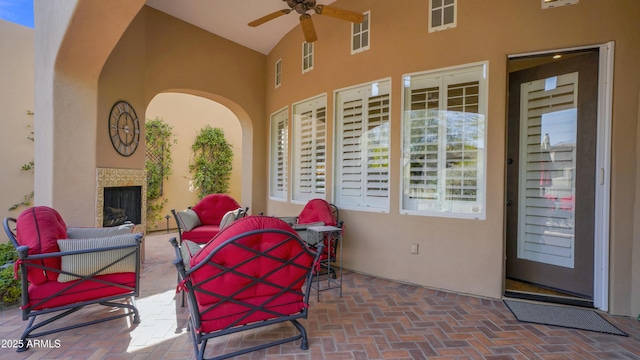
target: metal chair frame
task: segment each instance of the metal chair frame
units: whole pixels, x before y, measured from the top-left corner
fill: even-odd
[[[309,250],[304,243],[296,234],[279,229],[259,229],[237,235],[223,242],[210,252],[206,258],[188,270],[186,270],[178,242],[173,238],[169,241],[175,248],[176,258],[173,263],[178,272],[180,281],[179,290],[186,291],[190,314],[188,325],[197,359],[203,359],[208,340],[222,336],[283,322],[291,322],[299,333],[288,338],[257,345],[230,353],[221,355],[211,359],[224,359],[301,339],[301,349],[308,350],[308,338],[305,328],[297,319],[307,318],[310,294],[314,269],[319,266],[320,252],[315,253]],[[218,302],[212,305],[203,312],[209,312],[228,303],[240,305],[251,310],[232,323],[219,330],[208,333],[198,331],[202,323],[201,316],[196,298],[196,292],[219,298]],[[230,273],[251,281],[232,295],[224,295],[203,289],[203,285]],[[282,313],[264,307],[275,299],[287,293],[301,295],[304,303],[302,311],[294,314]],[[285,240],[268,249],[261,251],[243,245],[238,241],[246,237],[266,232],[277,233],[286,236]],[[278,293],[271,296],[259,306],[235,298],[236,295],[258,284],[265,284],[279,289]],[[254,277],[239,270],[242,266],[262,257],[280,262],[280,265],[259,278]],[[224,265],[210,261],[218,252],[229,246],[248,251],[251,256],[236,264]],[[288,286],[282,287],[268,281],[267,277],[287,266],[292,266],[304,269],[304,277],[292,280]],[[295,257],[284,260],[268,254],[289,241],[299,242],[301,250]],[[221,272],[199,283],[192,283],[190,275],[208,264],[222,271]],[[251,323],[247,323],[243,321],[256,312],[272,314],[274,318]],[[309,268],[303,267],[294,261],[305,253],[313,256],[313,263]],[[292,289],[292,286],[301,281],[305,282],[301,290]]]
[[[97,249],[70,251],[28,255],[29,247],[21,245],[17,242],[15,231],[16,218],[4,218],[3,224],[5,232],[16,249],[19,258],[21,282],[21,307],[22,319],[28,322],[19,340],[18,353],[28,350],[29,339],[121,318],[133,315],[132,323],[137,324],[141,321],[135,302],[135,297],[139,296],[140,276],[140,249],[142,236],[137,236],[135,245],[104,247]],[[131,249],[126,254],[100,269],[89,275],[76,274],[36,263],[32,260],[39,260],[57,258],[63,256],[117,250],[119,249]],[[31,303],[29,297],[29,283],[27,279],[28,268],[35,268],[50,272],[75,276],[81,279],[68,283],[69,285],[36,303]],[[93,281],[109,286],[125,289],[125,293],[41,309],[35,308],[57,297],[63,296],[71,290],[86,282]],[[84,321],[39,332],[34,331],[72,314],[86,306],[97,304],[111,308],[121,308],[125,310],[123,313],[112,315],[102,318],[88,321]],[[118,262],[122,261],[129,256],[135,256],[136,260],[135,275],[135,286],[133,287],[100,278],[94,278],[98,273]],[[38,316],[57,312],[55,316],[36,322]],[[127,300],[131,303],[113,302],[117,300]]]

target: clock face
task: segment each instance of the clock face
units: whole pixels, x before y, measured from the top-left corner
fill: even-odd
[[[118,101],[112,107],[109,119],[109,135],[113,146],[116,151],[123,156],[129,156],[133,154],[139,145],[140,137],[140,127],[139,120],[135,111],[131,105],[125,101]]]

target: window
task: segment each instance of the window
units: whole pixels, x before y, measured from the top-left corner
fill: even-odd
[[[293,148],[292,197],[294,201],[306,201],[316,198],[325,198],[326,172],[326,94],[312,99],[301,102],[293,106]]]
[[[314,43],[304,42],[303,41],[302,50],[302,69],[303,73],[307,72],[313,69],[314,57]]]
[[[335,202],[342,207],[356,209],[365,209],[381,211],[388,211],[389,205],[389,143],[390,131],[389,127],[390,107],[390,79],[353,88],[342,90],[336,92],[336,125]]]
[[[458,0],[430,0],[429,32],[438,31],[456,27],[457,10],[456,1]]]
[[[288,109],[285,108],[271,115],[270,144],[270,198],[287,200],[287,166],[288,144]]]
[[[485,130],[487,99],[486,62],[452,69],[404,76],[404,87],[402,201],[402,210],[407,213],[441,216],[485,219]]]
[[[556,7],[567,5],[570,5],[577,4],[579,0],[541,0],[541,5],[542,9],[546,9]]]
[[[351,52],[352,54],[364,51],[369,49],[370,29],[370,12],[364,12],[364,21],[361,23],[352,23],[352,48]]]
[[[276,88],[280,86],[282,81],[282,60],[280,59],[276,62],[275,67],[275,86]]]

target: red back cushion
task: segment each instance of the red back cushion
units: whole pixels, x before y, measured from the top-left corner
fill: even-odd
[[[191,275],[191,281],[195,284],[201,283],[202,289],[224,296],[234,295],[234,299],[245,299],[257,296],[272,296],[278,294],[282,288],[288,288],[294,283],[293,289],[300,289],[304,281],[304,277],[313,260],[312,256],[306,252],[302,242],[285,234],[274,232],[266,232],[250,235],[245,235],[248,231],[263,229],[278,229],[287,231],[295,235],[295,231],[285,222],[277,218],[261,216],[249,216],[236,221],[219,233],[208,243],[191,259],[190,264],[192,268],[205,259],[212,252],[216,251],[209,261],[220,265],[216,266],[208,264],[194,271]],[[196,297],[200,306],[219,302],[220,298],[196,291]],[[283,262],[272,258],[279,259],[295,259],[293,262],[304,267],[289,265],[283,266]],[[266,283],[253,284],[251,279],[266,276]],[[224,271],[221,267],[233,267],[239,264],[233,271],[217,276]],[[235,236],[245,234],[232,243],[222,244]],[[240,244],[254,250],[254,252],[236,245]],[[300,293],[300,302],[303,295]],[[278,284],[278,286],[268,284]]]
[[[202,225],[219,225],[223,217],[228,211],[232,211],[241,207],[231,196],[224,194],[210,194],[205,197],[198,203],[192,209],[198,216]]]
[[[305,206],[301,212],[298,217],[298,224],[307,224],[311,223],[322,222],[328,226],[336,226],[336,220],[333,215],[331,206],[328,202],[322,199],[311,199]]]
[[[37,206],[25,210],[18,216],[16,224],[16,236],[19,244],[29,246],[29,255],[55,252],[60,251],[57,242],[58,239],[63,239],[67,238],[66,231],[66,225],[60,215],[55,209],[44,206]],[[46,271],[36,268],[30,267],[28,274],[28,281],[34,284],[41,284],[47,281],[57,280],[58,273]],[[39,264],[53,268],[60,269],[60,258],[51,258],[53,259],[36,260]]]

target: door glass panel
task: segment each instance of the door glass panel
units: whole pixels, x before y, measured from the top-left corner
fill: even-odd
[[[521,106],[519,188],[518,258],[571,268],[574,268],[575,246],[575,205],[576,184],[575,180],[577,129],[577,91],[578,73],[576,72],[521,84]]]

